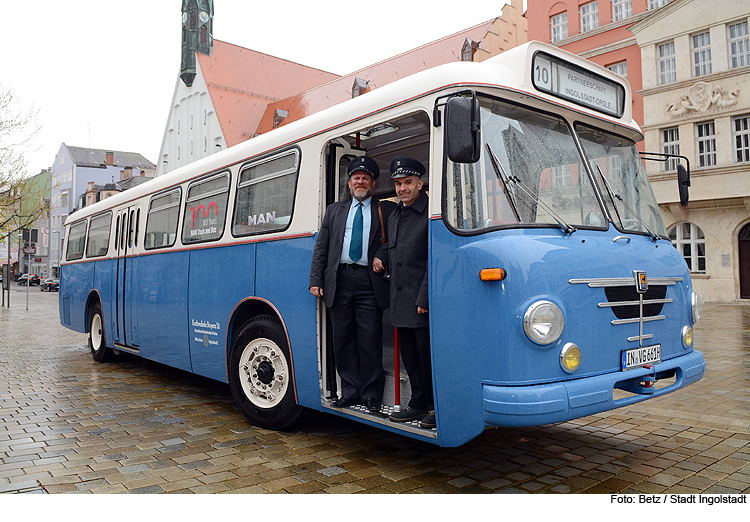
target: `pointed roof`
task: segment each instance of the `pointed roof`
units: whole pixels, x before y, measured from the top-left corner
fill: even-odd
[[[221,41],[214,39],[214,49],[211,56],[196,53],[200,69],[204,79],[227,146],[232,146],[253,137],[268,104],[335,79],[340,77],[335,74],[316,69]]]
[[[295,121],[352,98],[352,86],[357,79],[368,81],[368,92],[420,71],[450,62],[461,61],[461,51],[467,39],[479,42],[483,41],[497,19],[493,19],[367,67],[305,91],[297,91],[287,98],[269,103],[257,129],[258,135],[273,130],[273,116],[276,109],[288,111],[288,115],[284,120],[284,124]]]

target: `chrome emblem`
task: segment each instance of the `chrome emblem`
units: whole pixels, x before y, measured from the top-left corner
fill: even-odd
[[[643,294],[647,292],[648,288],[647,276],[645,271],[633,270],[636,290],[639,294]]]

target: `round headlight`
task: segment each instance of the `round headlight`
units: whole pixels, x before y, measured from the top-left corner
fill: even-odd
[[[581,353],[579,347],[573,343],[567,343],[562,349],[560,353],[560,363],[562,367],[566,372],[571,373],[579,368],[581,361]]]
[[[549,344],[555,342],[560,336],[563,330],[564,324],[563,315],[561,311],[554,303],[547,301],[537,301],[528,308],[524,316],[524,328],[525,332],[530,339],[536,343],[541,344]]]
[[[691,302],[693,323],[694,325],[699,320],[702,312],[702,301],[699,294],[694,291],[693,290]]]
[[[688,326],[684,326],[682,330],[682,341],[683,345],[686,349],[691,347],[693,338],[693,333],[692,329]]]

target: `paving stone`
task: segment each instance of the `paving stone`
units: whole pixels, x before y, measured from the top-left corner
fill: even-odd
[[[750,418],[746,387],[750,371],[744,361],[750,344],[750,306],[704,305],[704,318],[695,326],[695,342],[710,363],[703,379],[685,390],[631,406],[555,425],[515,429],[491,428],[460,448],[442,448],[318,412],[310,412],[304,423],[286,433],[252,427],[235,408],[228,386],[126,355],[111,364],[94,364],[84,335],[59,327],[57,296],[34,295],[29,309],[0,307],[0,467],[0,493],[253,493],[519,493],[707,493],[746,492],[750,487]],[[44,332],[31,326],[44,322]]]

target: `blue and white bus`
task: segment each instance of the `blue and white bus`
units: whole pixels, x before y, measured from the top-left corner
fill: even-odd
[[[472,439],[489,426],[518,427],[562,422],[658,397],[700,380],[705,370],[704,356],[693,348],[692,329],[701,309],[685,260],[671,244],[636,145],[644,137],[631,115],[631,89],[623,77],[551,46],[533,41],[481,63],[452,63],[418,73],[252,139],[73,213],[67,220],[60,288],[60,320],[64,326],[87,334],[94,359],[102,363],[123,351],[229,384],[238,407],[252,424],[278,430],[292,425],[304,409],[320,410],[442,446],[458,446]],[[307,291],[312,252],[326,206],[346,196],[346,167],[352,158],[367,153],[385,173],[392,156],[413,156],[427,167],[426,185],[429,192],[429,304],[432,367],[437,429],[390,422],[387,414],[409,399],[408,381],[395,358],[392,328],[384,333],[384,361],[387,377],[383,411],[372,414],[363,407],[335,408],[337,378],[326,308]],[[391,179],[381,175],[375,194],[386,198],[396,196]],[[686,197],[688,180],[681,169],[679,189]]]

